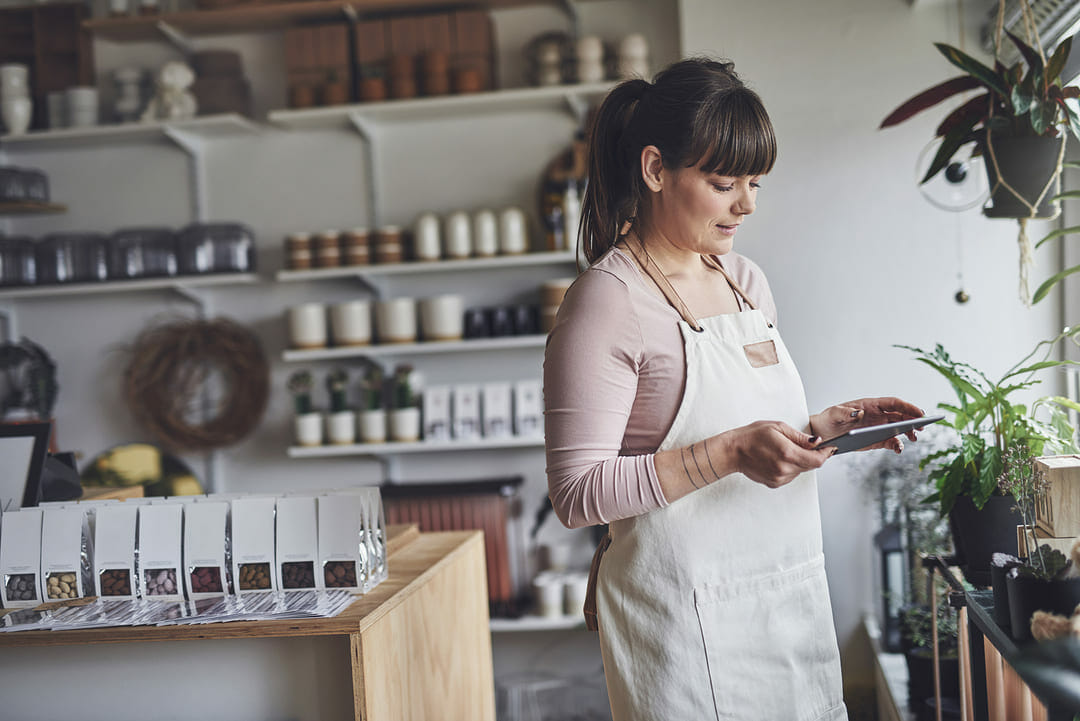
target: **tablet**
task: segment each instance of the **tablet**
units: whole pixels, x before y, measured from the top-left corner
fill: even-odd
[[[855,451],[880,442],[914,429],[919,429],[927,425],[943,420],[946,416],[938,414],[884,424],[857,428],[832,439],[821,442],[816,448],[833,446],[837,448],[836,454]]]

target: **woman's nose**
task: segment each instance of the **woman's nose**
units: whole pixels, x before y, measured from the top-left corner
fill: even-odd
[[[749,187],[740,188],[734,209],[738,214],[747,215],[753,213],[756,208],[756,202],[754,189]]]

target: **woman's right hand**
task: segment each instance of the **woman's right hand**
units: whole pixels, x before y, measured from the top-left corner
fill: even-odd
[[[724,433],[732,435],[731,440],[736,453],[736,469],[752,480],[770,488],[778,488],[789,483],[802,473],[819,468],[837,450],[832,446],[818,450],[814,448],[822,439],[798,430],[785,423],[777,421],[758,421]]]

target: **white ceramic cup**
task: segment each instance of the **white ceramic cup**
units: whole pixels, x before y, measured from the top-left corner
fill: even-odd
[[[357,426],[355,413],[349,410],[327,414],[326,419],[326,429],[327,437],[330,443],[340,445],[354,444],[356,438]]]
[[[335,304],[330,307],[330,325],[334,346],[355,346],[366,345],[370,343],[372,334],[371,319],[371,307],[369,301],[359,300],[354,300]]]
[[[47,111],[49,127],[55,129],[66,127],[68,119],[66,100],[66,93],[63,91],[55,91],[47,94],[46,98],[47,104]]]
[[[360,411],[357,416],[358,430],[360,439],[365,443],[380,443],[385,442],[387,433],[387,412],[383,409]]]
[[[469,215],[464,211],[455,211],[448,215],[445,222],[445,248],[447,257],[459,259],[468,258],[472,253],[471,221]]]
[[[376,333],[379,343],[406,343],[415,342],[417,338],[416,301],[409,297],[401,297],[377,302],[375,308]]]
[[[569,616],[582,616],[588,584],[588,574],[582,573],[572,573],[566,575],[563,580],[564,602],[564,613]]]
[[[440,227],[440,222],[438,216],[430,212],[425,212],[418,217],[414,226],[413,241],[413,254],[416,260],[426,261],[439,260],[442,254],[442,247]]]
[[[402,442],[412,442],[420,439],[421,417],[419,408],[415,407],[393,409],[389,413],[389,433],[391,440]]]
[[[66,94],[68,121],[69,127],[90,127],[98,124],[98,90],[94,87],[72,87],[67,89]]]
[[[29,93],[29,69],[27,65],[18,63],[7,63],[0,66],[0,96],[6,96],[25,95]]]
[[[460,340],[464,333],[464,302],[462,296],[453,294],[446,294],[427,298],[422,300],[419,305],[420,320],[422,336],[425,341],[441,341]]]
[[[33,107],[32,100],[28,97],[5,97],[0,103],[0,116],[9,135],[21,135],[26,133],[31,123]]]
[[[528,237],[527,220],[524,211],[517,207],[506,207],[499,214],[499,251],[504,254],[519,254],[528,251]]]
[[[293,348],[304,349],[325,348],[327,344],[327,334],[326,311],[325,306],[320,303],[307,303],[296,306],[290,307],[287,312],[290,344]]]
[[[479,257],[488,257],[496,255],[499,247],[498,236],[498,224],[497,219],[493,211],[486,209],[474,213],[472,232],[473,254]]]
[[[548,618],[557,618],[562,616],[564,607],[563,596],[563,583],[560,576],[549,574],[539,574],[534,580],[533,584],[536,596],[538,615]]]

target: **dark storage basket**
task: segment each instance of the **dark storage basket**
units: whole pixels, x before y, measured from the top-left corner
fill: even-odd
[[[124,229],[115,232],[108,240],[108,265],[110,278],[117,279],[176,276],[178,272],[178,263],[175,232],[168,228],[149,227]]]
[[[45,236],[38,242],[36,257],[39,283],[59,283],[105,281],[109,278],[107,259],[107,241],[104,235],[94,233],[58,233]]]
[[[28,199],[27,176],[18,168],[10,166],[0,166],[0,202],[13,202],[24,201]]]
[[[35,247],[33,241],[27,237],[7,237],[0,239],[0,286],[7,287],[33,285],[36,281],[36,270]]]
[[[177,246],[180,274],[191,274],[253,272],[255,268],[255,240],[253,231],[247,226],[237,223],[195,223],[184,228],[178,233]]]

